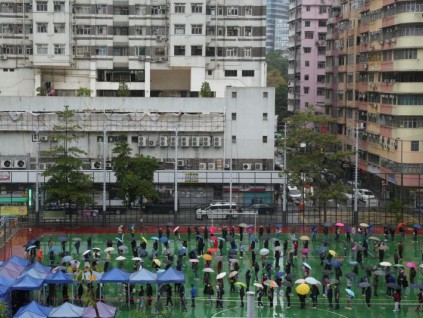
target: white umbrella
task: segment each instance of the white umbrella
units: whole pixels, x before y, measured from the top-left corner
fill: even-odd
[[[312,277],[307,277],[305,280],[305,282],[312,285],[321,284],[318,280]]]
[[[116,248],[112,247],[108,247],[103,251],[106,252],[110,252],[114,250]]]
[[[126,257],[122,256],[119,256],[115,259],[118,261],[126,260]]]
[[[269,254],[269,250],[265,248],[262,248],[259,252],[260,255],[268,255]]]
[[[225,277],[227,275],[226,272],[223,272],[219,274],[216,276],[216,279],[221,279]]]
[[[142,258],[138,257],[134,257],[130,260],[135,261],[142,261]]]
[[[389,262],[385,261],[384,262],[380,262],[380,266],[382,266],[389,267],[393,265]]]
[[[237,275],[239,273],[237,271],[233,271],[229,274],[229,278],[231,278]]]
[[[204,267],[203,272],[213,273],[215,271],[211,268],[205,268]]]
[[[311,270],[311,267],[308,263],[304,262],[303,265],[309,269]]]
[[[298,279],[293,283],[297,284],[301,284],[306,282],[305,279]]]
[[[90,253],[92,251],[90,250],[86,250],[85,252],[84,250],[83,256],[84,256]]]
[[[178,226],[172,231],[175,232],[178,230],[179,230],[179,226]]]

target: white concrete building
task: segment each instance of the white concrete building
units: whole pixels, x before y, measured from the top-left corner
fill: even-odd
[[[1,96],[35,96],[38,89],[46,89],[50,95],[76,96],[79,88],[91,89],[91,96],[115,96],[120,82],[127,82],[132,96],[145,97],[162,97],[169,96],[198,97],[202,82],[207,81],[217,97],[223,97],[226,86],[241,87],[266,87],[265,51],[266,47],[266,0],[122,0],[118,1],[106,0],[44,0],[24,1],[0,0],[0,72],[2,76],[0,80]]]

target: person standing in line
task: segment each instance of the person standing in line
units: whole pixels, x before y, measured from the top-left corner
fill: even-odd
[[[312,285],[311,290],[311,296],[314,310],[315,309],[317,308],[318,299],[318,295],[320,294],[318,287],[316,285]]]
[[[87,244],[87,248],[85,249],[90,250],[91,250],[92,243],[92,239],[90,235],[90,238],[89,236],[86,242]]]
[[[196,292],[196,288],[193,283],[192,285],[191,283],[191,300],[192,302],[191,307],[195,307],[195,302],[197,291]]]
[[[268,296],[270,308],[273,308],[274,291],[274,290],[273,286],[272,288],[271,286],[268,291]]]
[[[333,309],[333,292],[332,285],[328,284],[327,287],[327,291],[326,293],[329,305],[329,309]]]
[[[173,307],[172,294],[172,289],[170,285],[171,284],[167,284],[166,297],[166,306],[171,307]]]
[[[239,293],[240,299],[240,303],[241,307],[244,307],[244,301],[243,301],[245,294],[245,288],[242,286],[240,286]]]
[[[261,287],[260,287],[257,293],[258,303],[257,307],[262,308],[264,307],[262,300],[262,298],[264,294],[264,289]]]
[[[287,302],[287,307],[285,308],[290,308],[291,306],[291,296],[292,290],[291,286],[287,286],[285,291],[285,295]]]
[[[223,287],[222,285],[218,285],[216,288],[217,292],[217,297],[216,308],[223,308],[223,293],[224,295]]]
[[[187,231],[188,242],[190,242],[192,230],[191,231],[191,226],[189,225],[188,224]]]
[[[418,301],[418,305],[415,311],[418,312],[418,311],[422,311],[423,309],[423,291],[422,287],[419,291],[418,295],[417,293]]]
[[[334,295],[335,301],[335,310],[339,310],[340,308],[340,302],[339,304],[340,296],[340,291],[338,285],[335,285]]]
[[[396,312],[399,312],[401,299],[401,296],[398,289],[396,289],[393,295],[394,305],[394,310],[392,311]]]
[[[118,236],[122,241],[123,239],[123,225],[121,224],[118,228]]]
[[[250,270],[247,270],[246,274],[245,275],[245,280],[247,288],[248,291],[249,289],[250,284],[251,280],[251,274]]]
[[[366,288],[365,293],[365,299],[367,307],[369,310],[371,307],[371,299],[372,291],[370,286]]]

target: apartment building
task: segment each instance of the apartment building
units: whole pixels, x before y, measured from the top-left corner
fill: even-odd
[[[359,163],[360,177],[365,178],[380,190],[384,199],[400,198],[409,206],[419,208],[423,206],[422,178],[423,118],[423,41],[423,3],[416,1],[377,0],[373,1],[344,1],[334,0],[328,21],[326,78],[327,84],[326,112],[336,118],[337,122],[330,129],[340,137],[346,149],[353,149],[357,136],[359,148]]]
[[[289,78],[288,83],[288,111],[293,112],[299,112],[312,105],[319,112],[324,111],[325,95],[325,78],[326,56],[326,23],[331,6],[332,0],[290,0],[289,7],[289,39],[288,46],[289,50],[288,57],[289,62],[288,71]]]
[[[287,54],[288,34],[289,27],[288,26],[288,22],[289,0],[267,0],[267,8],[266,6],[267,14],[266,37],[266,48],[267,52],[271,52],[275,51],[280,50],[285,54]]]
[[[266,47],[266,4],[265,0],[103,0],[46,0],[22,1],[0,0],[0,71],[2,75],[0,90],[2,96],[32,96],[45,90],[49,95],[76,96],[79,88],[89,89],[92,96],[115,96],[120,82],[127,83],[131,96],[148,97],[198,97],[202,82],[208,81],[216,97],[223,97],[226,87],[266,87],[265,51]]]

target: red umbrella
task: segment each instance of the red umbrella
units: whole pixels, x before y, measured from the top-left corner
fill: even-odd
[[[207,252],[212,254],[216,252],[217,250],[217,248],[209,248],[207,251]]]
[[[216,227],[215,226],[211,226],[209,230],[210,233],[213,234],[216,232]]]
[[[413,262],[407,262],[405,265],[410,268],[417,268],[417,264]]]
[[[303,248],[301,251],[302,254],[308,254],[309,253],[309,249],[307,248]]]

